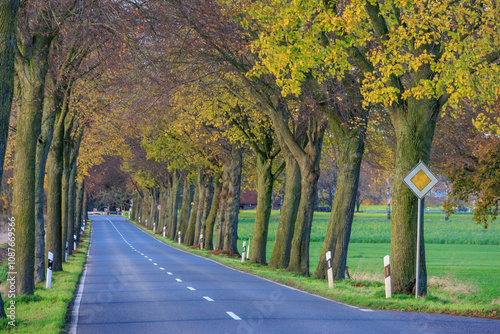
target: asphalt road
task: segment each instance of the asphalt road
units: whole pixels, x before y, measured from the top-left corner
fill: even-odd
[[[91,245],[88,260],[73,307],[70,333],[298,333],[500,333],[500,320],[494,320],[405,312],[369,310],[350,306],[313,295],[226,267],[216,262],[187,253],[164,244],[119,217],[93,217]]]

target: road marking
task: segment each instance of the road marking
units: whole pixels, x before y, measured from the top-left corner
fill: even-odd
[[[144,255],[142,252],[141,255]]]
[[[151,259],[149,259],[149,261],[154,261]]]
[[[235,320],[243,320],[235,314],[235,313],[229,311],[225,312]]]
[[[361,308],[358,310],[365,312],[374,312],[374,310],[368,309],[361,309]]]
[[[160,270],[166,270],[162,267],[160,267]]]
[[[214,300],[207,296],[204,296],[203,298],[210,302],[214,301]]]
[[[176,278],[177,283],[178,282],[182,282],[182,280],[178,278]]]
[[[172,273],[171,272],[167,272],[168,275],[172,275]]]
[[[152,263],[156,266],[159,264],[156,263]]]
[[[188,287],[186,288],[192,291],[195,291],[196,289],[192,287]]]

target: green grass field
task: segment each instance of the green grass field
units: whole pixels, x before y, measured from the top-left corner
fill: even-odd
[[[426,244],[426,259],[430,294],[437,295],[441,291],[445,291],[448,299],[450,295],[467,302],[500,306],[500,225],[493,223],[486,230],[474,222],[471,214],[454,214],[445,222],[444,214],[430,213],[424,216],[424,237]],[[386,213],[355,213],[347,262],[351,276],[354,280],[384,282],[383,257],[390,254],[390,221],[386,219]],[[330,213],[316,212],[312,227],[310,249],[310,272],[314,272],[318,262],[326,231]],[[255,211],[241,211],[238,232],[240,246],[252,233]],[[269,261],[274,243],[280,211],[273,211],[270,224],[267,248],[267,257]]]

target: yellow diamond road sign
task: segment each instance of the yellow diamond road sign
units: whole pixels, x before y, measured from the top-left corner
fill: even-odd
[[[421,160],[413,169],[404,179],[404,181],[408,186],[416,195],[418,198],[422,199],[438,182],[437,178],[434,175]]]

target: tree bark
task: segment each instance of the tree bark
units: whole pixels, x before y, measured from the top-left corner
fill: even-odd
[[[53,265],[53,271],[61,271],[64,252],[62,248],[62,181],[64,160],[63,157],[64,127],[65,120],[68,113],[68,105],[66,96],[62,108],[57,110],[53,139],[49,150],[47,174],[47,224],[45,258],[47,262],[48,251],[52,252],[54,256]]]
[[[272,159],[267,159],[267,157],[257,153],[256,160],[257,184],[257,202],[255,224],[254,222],[251,255],[250,261],[256,263],[267,264],[266,254],[268,230],[272,201],[272,193],[274,180],[274,176],[272,172]]]
[[[76,195],[76,184],[77,162],[81,141],[83,137],[83,132],[84,128],[80,124],[78,129],[74,136],[68,144],[70,145],[70,159],[69,163],[71,167],[69,176],[68,189],[68,206],[67,208],[68,212],[67,216],[68,220],[68,232],[67,236],[68,248],[68,255],[70,255],[74,249],[75,221]]]
[[[200,171],[198,180],[199,194],[197,210],[196,217],[195,232],[194,241],[193,245],[199,245],[199,239],[201,231],[204,210],[205,208],[205,198],[208,191],[206,181],[206,177],[204,172]]]
[[[66,242],[68,241],[69,213],[68,207],[69,203],[69,188],[70,176],[72,167],[71,162],[71,135],[73,128],[75,117],[73,116],[66,118],[64,126],[63,147],[63,167],[61,188],[61,213],[62,229],[61,233],[62,239],[62,261],[65,262],[65,253],[69,251],[69,242],[66,248]]]
[[[2,0],[0,3],[0,185],[2,184],[3,174],[3,167],[7,145],[10,117],[14,88],[14,69],[15,49],[17,26],[17,17],[19,5],[19,0]],[[0,291],[0,318],[6,318],[3,300]]]
[[[213,178],[213,196],[209,214],[206,220],[204,232],[204,248],[209,250],[213,249],[213,241],[214,227],[219,206],[221,191],[222,187],[221,180],[222,172],[216,172]]]
[[[241,181],[242,163],[242,150],[239,146],[233,145],[231,148],[231,162],[228,174],[227,200],[226,204],[224,224],[226,228],[224,230],[224,244],[223,248],[224,250],[234,254],[239,254],[237,246],[237,237],[238,218],[240,202]]]
[[[222,250],[224,246],[224,234],[225,218],[225,214],[227,202],[228,190],[229,175],[230,164],[230,160],[226,160],[223,165],[223,170],[221,184],[221,189],[219,199],[219,203],[217,211],[215,229],[216,239],[214,247],[215,250]]]
[[[41,124],[43,108],[45,81],[48,63],[48,55],[52,38],[51,36],[43,36],[35,35],[31,41],[21,40],[19,48],[23,56],[16,59],[16,70],[19,88],[18,105],[18,117],[16,139],[16,150],[14,162],[13,211],[16,222],[16,272],[16,295],[34,294],[35,242],[35,190],[36,150],[38,138],[41,132]]]
[[[392,122],[395,128],[397,141],[396,159],[393,192],[393,209],[391,223],[391,275],[393,292],[409,294],[414,292],[416,276],[416,244],[418,199],[403,181],[404,178],[420,160],[428,164],[437,117],[440,109],[436,100],[417,100],[409,99],[407,109],[393,110],[391,114]],[[427,293],[427,278],[423,227],[424,217],[424,211],[422,208],[422,229],[421,233],[419,290],[422,295]]]
[[[213,185],[214,179],[213,175],[207,175],[205,179],[204,185],[205,191],[205,195],[203,199],[204,205],[203,203],[203,208],[201,224],[200,237],[203,235],[203,240],[200,240],[200,247],[204,247],[205,243],[206,235],[206,224],[211,208],[212,201],[214,193]]]
[[[15,68],[14,64],[15,56],[15,49],[17,26],[17,18],[19,6],[19,0],[1,0],[0,3],[0,185],[3,177],[3,165],[7,146],[10,116],[14,91],[14,84]],[[2,316],[1,312],[4,308],[0,308],[0,319]]]
[[[189,246],[193,246],[195,236],[197,220],[199,203],[200,183],[199,184],[200,176],[202,173],[201,169],[197,173],[195,182],[194,183],[194,192],[192,205],[186,233],[186,237],[184,238],[183,243]]]
[[[75,214],[76,220],[75,229],[75,233],[77,237],[77,242],[79,245],[80,241],[80,233],[82,225],[83,217],[83,210],[84,188],[84,182],[83,180],[81,181],[77,181],[76,198],[76,210]]]
[[[173,175],[172,188],[171,195],[170,193],[171,199],[170,206],[167,208],[170,212],[168,226],[169,227],[168,232],[168,238],[173,239],[175,238],[175,232],[177,228],[177,219],[178,213],[177,213],[179,198],[179,192],[180,176],[178,171],[176,170]]]
[[[300,204],[301,190],[301,184],[300,169],[296,160],[285,146],[282,151],[286,164],[286,179],[283,202],[281,210],[277,232],[271,257],[269,264],[270,267],[287,269],[290,258],[291,245],[294,232],[294,228],[298,210]]]
[[[183,175],[183,195],[180,215],[179,219],[177,232],[173,239],[177,239],[179,230],[181,233],[181,242],[186,236],[187,226],[191,208],[192,193],[193,193],[191,184],[189,180],[187,175]]]
[[[336,193],[335,195],[330,218],[325,239],[319,259],[317,268],[314,274],[314,278],[321,279],[327,278],[325,253],[330,250],[332,254],[332,260],[333,278],[336,280],[345,278],[345,271],[348,247],[349,243],[358,187],[361,162],[364,150],[364,146],[366,123],[365,121],[353,130],[344,129],[342,125],[338,124],[332,126],[334,135],[339,151],[338,163],[339,169],[337,179]]]

